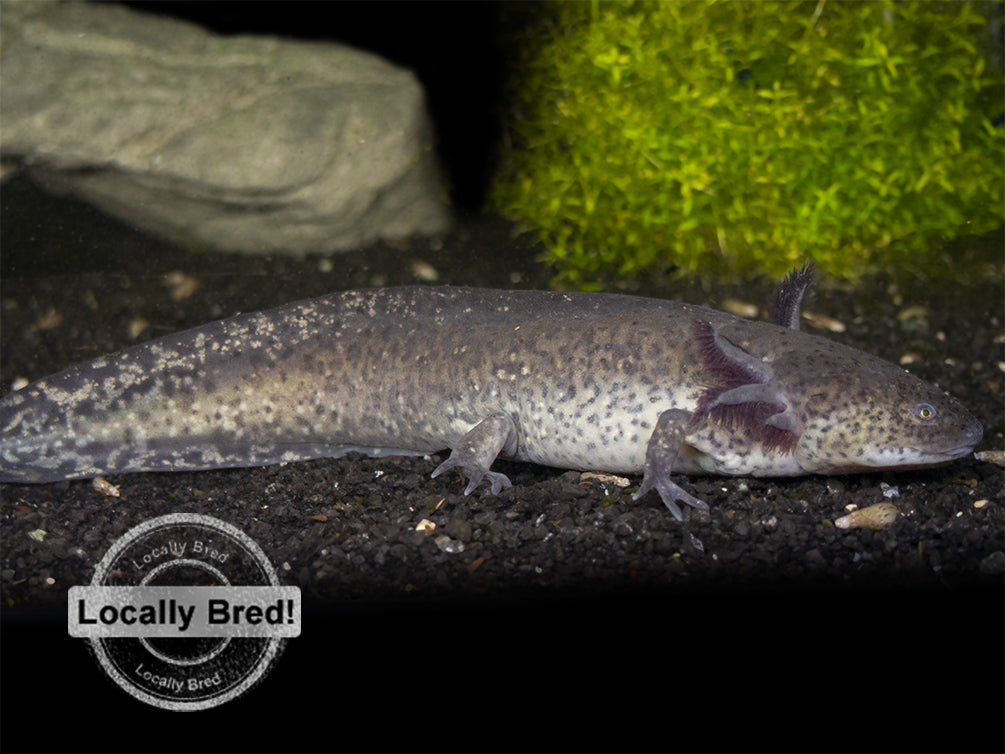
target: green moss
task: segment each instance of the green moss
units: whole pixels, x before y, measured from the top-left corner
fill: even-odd
[[[971,2],[645,2],[599,3],[531,5],[537,21],[526,33],[517,67],[519,88],[507,118],[507,145],[491,199],[496,210],[540,232],[559,282],[585,287],[663,270],[780,274],[810,258],[830,273],[849,279],[885,266],[907,266],[920,270],[946,263],[937,256],[943,239],[993,230],[1005,221],[1005,130],[989,123],[1003,108],[1002,79],[987,74],[979,40],[986,23]]]

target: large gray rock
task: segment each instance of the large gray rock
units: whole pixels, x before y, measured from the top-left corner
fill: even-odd
[[[292,42],[266,37],[220,37],[190,24],[108,5],[6,1],[0,9],[0,151],[6,164],[19,163],[52,188],[69,191],[138,226],[180,242],[242,252],[299,252],[347,249],[371,240],[442,232],[450,224],[444,191],[431,147],[432,134],[421,87],[412,74],[373,55],[338,45]]]

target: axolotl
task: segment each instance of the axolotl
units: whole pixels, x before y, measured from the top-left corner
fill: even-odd
[[[775,294],[773,321],[753,321],[688,303],[616,294],[493,290],[457,287],[408,287],[346,291],[213,322],[66,369],[0,398],[0,482],[37,483],[121,473],[257,466],[362,452],[375,456],[451,452],[431,476],[456,468],[467,477],[466,495],[484,482],[496,496],[512,483],[491,467],[497,456],[567,469],[643,474],[635,499],[654,489],[675,518],[683,517],[678,502],[706,511],[708,506],[671,480],[670,473],[771,476],[842,473],[935,465],[965,456],[982,439],[982,425],[955,399],[891,363],[799,329],[801,305],[813,276],[806,266],[785,279]]]

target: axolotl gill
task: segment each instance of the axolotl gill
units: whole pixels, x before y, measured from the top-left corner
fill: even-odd
[[[965,456],[982,439],[982,426],[957,400],[886,361],[799,329],[800,310],[814,273],[806,267],[787,276],[775,294],[773,322],[745,319],[687,303],[615,294],[492,290],[455,287],[410,287],[347,291],[213,322],[66,369],[0,398],[0,482],[40,483],[118,473],[248,467],[363,452],[374,456],[452,452],[432,473],[433,477],[456,467],[467,477],[466,495],[485,482],[494,495],[512,485],[506,475],[490,469],[497,456],[555,467],[644,475],[634,499],[654,489],[674,516],[682,518],[678,502],[704,510],[708,507],[669,478],[671,473],[770,476],[841,473],[935,465]]]

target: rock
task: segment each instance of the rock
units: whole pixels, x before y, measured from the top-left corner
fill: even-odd
[[[432,146],[432,132],[421,87],[413,74],[370,54],[334,44],[290,42],[268,37],[216,37],[198,26],[106,4],[5,2],[0,19],[0,47],[2,51],[3,125],[0,150],[7,168],[14,161],[51,189],[71,192],[130,223],[180,243],[246,253],[332,251],[355,247],[377,239],[443,233],[451,222]]]

